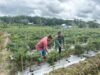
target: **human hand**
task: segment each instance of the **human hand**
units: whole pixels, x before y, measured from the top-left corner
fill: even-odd
[[[64,48],[64,45],[62,45],[61,48]]]

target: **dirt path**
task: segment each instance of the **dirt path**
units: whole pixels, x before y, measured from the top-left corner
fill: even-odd
[[[10,52],[6,50],[8,49],[6,47],[7,45],[10,41],[9,36],[10,35],[6,33],[5,32],[3,36],[2,34],[3,38],[3,48],[0,52],[0,58],[1,56],[0,63],[0,75],[11,75],[12,67],[12,65],[10,61],[10,57],[8,56],[10,56]]]
[[[11,35],[7,33],[4,33],[3,37],[4,35],[4,49],[10,41],[9,36]]]

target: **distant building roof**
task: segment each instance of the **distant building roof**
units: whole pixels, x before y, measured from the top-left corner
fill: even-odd
[[[30,22],[27,24],[33,24],[35,23],[30,23]]]
[[[60,25],[64,28],[71,28],[72,26],[66,24],[62,24]]]

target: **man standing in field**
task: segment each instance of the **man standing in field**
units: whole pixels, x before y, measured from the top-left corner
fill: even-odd
[[[52,40],[52,36],[50,35],[48,36],[46,36],[41,39],[36,45],[36,48],[39,52],[42,58],[45,60],[46,56],[46,53],[48,53],[48,43]]]
[[[55,41],[55,49],[58,50],[56,49],[60,50],[58,51],[60,55],[62,49],[64,46],[64,37],[62,33],[60,32],[62,31],[59,31],[56,36]]]

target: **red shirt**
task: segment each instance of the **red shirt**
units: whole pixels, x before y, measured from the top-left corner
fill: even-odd
[[[41,50],[44,49],[45,46],[47,49],[48,45],[48,40],[47,39],[49,38],[45,37],[43,38],[37,43],[36,48],[37,50]]]

